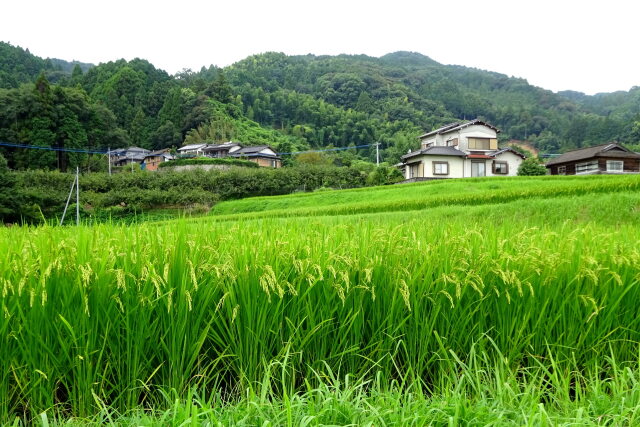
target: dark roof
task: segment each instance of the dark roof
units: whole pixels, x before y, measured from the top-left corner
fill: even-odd
[[[450,156],[454,156],[465,157],[467,154],[453,147],[445,146],[433,146],[425,149],[406,154],[407,155],[402,156],[402,159],[409,159],[409,158],[421,155],[431,155]]]
[[[240,144],[231,142],[224,142],[226,143],[214,144],[209,144],[204,148],[202,150],[203,152],[220,150],[223,149],[229,149],[235,147],[240,147],[242,148]]]
[[[132,147],[116,149],[110,151],[108,154],[118,156],[132,155],[133,153],[137,153],[144,154],[149,153],[149,150],[139,147],[132,146]]]
[[[526,158],[526,156],[516,150],[513,149],[509,147],[507,147],[502,149],[501,149],[491,154],[494,157],[499,155],[505,152],[511,152],[514,154],[519,156],[524,159]]]
[[[466,127],[474,125],[482,125],[490,128],[494,130],[499,134],[500,130],[492,125],[477,119],[465,122],[456,122],[448,124],[442,127],[432,131],[424,134],[419,137],[421,139],[430,136],[438,134],[445,134],[450,132],[457,131]]]
[[[258,153],[263,150],[268,148],[275,152],[270,146],[266,145],[262,145],[260,146],[254,146],[244,147],[239,150],[235,151],[233,154],[245,154]]]
[[[168,149],[160,149],[162,150],[157,150],[149,153],[144,156],[144,159],[151,157],[163,157],[167,159],[172,159],[176,158],[174,156],[170,154]]]
[[[598,157],[633,158],[640,159],[640,155],[631,151],[616,143],[611,142],[605,144],[569,151],[553,159],[546,163],[546,166],[588,159]]]

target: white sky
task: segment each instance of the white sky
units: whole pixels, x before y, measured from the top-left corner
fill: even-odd
[[[528,0],[463,0],[413,1],[307,0],[213,1],[182,0],[173,2],[132,0],[4,0],[0,10],[0,40],[29,49],[34,55],[95,63],[139,57],[172,74],[184,68],[196,70],[211,64],[226,66],[253,54],[276,51],[292,54],[364,54],[376,56],[399,50],[420,52],[443,64],[456,64],[489,70],[527,79],[531,84],[555,91],[570,89],[590,94],[629,89],[640,84],[640,0]]]

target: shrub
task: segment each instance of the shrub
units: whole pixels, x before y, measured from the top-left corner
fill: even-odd
[[[524,160],[519,167],[517,174],[520,176],[531,176],[546,175],[547,171],[546,167],[539,162],[536,158],[531,157]]]
[[[258,164],[248,160],[232,158],[192,158],[188,159],[179,159],[167,162],[164,162],[159,165],[160,168],[169,168],[178,166],[193,165],[220,165],[237,166],[253,168],[259,168]]]

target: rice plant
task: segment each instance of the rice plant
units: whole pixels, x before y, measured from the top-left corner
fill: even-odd
[[[249,420],[295,425],[314,408],[330,408],[332,404],[313,400],[343,397],[347,417],[317,414],[311,423],[481,423],[501,415],[518,424],[569,420],[594,421],[613,412],[580,405],[621,404],[626,415],[611,420],[630,422],[638,411],[637,385],[640,324],[637,302],[640,298],[640,195],[637,177],[616,180],[596,178],[584,182],[589,191],[563,186],[527,190],[536,197],[500,196],[475,194],[484,203],[436,204],[431,209],[351,215],[317,215],[285,218],[253,218],[251,213],[231,218],[130,225],[113,224],[73,227],[15,227],[0,230],[0,396],[0,423],[63,422],[76,419],[109,422],[191,417],[237,423],[233,410],[244,407]],[[419,418],[386,412],[367,418],[361,413],[364,404],[385,412],[401,402],[415,406]]]

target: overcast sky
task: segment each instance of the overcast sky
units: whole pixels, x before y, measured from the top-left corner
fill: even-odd
[[[0,40],[29,49],[34,55],[95,63],[141,57],[172,74],[185,68],[196,70],[209,65],[227,66],[250,55],[270,51],[277,51],[289,54],[363,54],[378,56],[401,50],[420,52],[443,64],[456,64],[489,70],[527,79],[531,84],[555,91],[568,89],[581,91],[589,94],[629,89],[640,84],[640,0],[571,1],[567,0],[499,0],[379,1],[322,0],[200,1],[82,0],[8,0],[3,2],[0,24]]]

